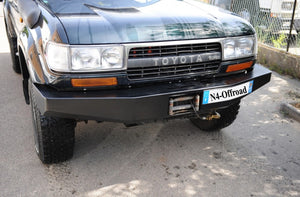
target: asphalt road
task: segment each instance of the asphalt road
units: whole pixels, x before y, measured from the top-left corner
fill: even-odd
[[[123,124],[109,123],[79,123],[76,129],[76,145],[73,159],[65,163],[54,165],[43,165],[39,160],[34,151],[33,136],[30,107],[24,103],[21,86],[22,82],[21,77],[13,72],[1,12],[0,33],[0,140],[0,196],[85,196],[89,197],[100,196],[201,196],[300,196],[300,124],[278,112],[281,101],[292,101],[300,92],[300,82],[274,73],[271,83],[245,98],[241,104],[240,114],[234,124],[220,132],[206,133],[197,129],[187,120],[176,120],[163,123],[152,123],[136,127],[126,128]]]

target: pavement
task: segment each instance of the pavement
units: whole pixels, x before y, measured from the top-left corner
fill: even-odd
[[[300,91],[300,81],[273,73],[272,79],[270,83],[242,100],[239,116],[233,124],[219,132],[206,133],[198,129],[187,120],[177,120],[153,123],[127,128],[123,124],[106,122],[102,123],[90,122],[86,124],[80,122],[76,128],[76,142],[74,156],[71,160],[60,164],[50,165],[45,165],[40,162],[34,151],[33,133],[30,106],[26,105],[23,98],[21,76],[13,72],[11,65],[9,50],[3,24],[3,14],[0,12],[0,118],[0,196],[85,196],[89,197],[102,196],[106,197],[117,196],[128,196],[132,197],[149,196],[250,196],[270,196],[274,197],[283,196],[300,196],[300,123],[291,119],[280,112],[280,104],[298,99],[295,95]]]

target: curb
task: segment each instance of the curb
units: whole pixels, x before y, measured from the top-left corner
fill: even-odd
[[[258,57],[258,62],[268,67],[272,70],[276,71],[282,74],[286,74],[296,78],[300,79],[300,55],[299,55],[288,53],[282,50],[269,46],[265,44],[259,43],[258,50],[259,50]]]
[[[286,113],[287,113],[287,115],[300,122],[300,110],[290,104],[286,103],[281,103],[280,108],[280,110]]]

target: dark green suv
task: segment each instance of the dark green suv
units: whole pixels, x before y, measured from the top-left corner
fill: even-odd
[[[238,114],[240,99],[269,82],[272,72],[256,63],[257,45],[255,30],[247,21],[227,11],[194,0],[24,0],[5,0],[4,11],[7,34],[10,43],[13,69],[22,75],[24,94],[26,103],[31,105],[34,127],[36,152],[43,163],[61,162],[73,156],[74,132],[77,121],[85,121],[89,120],[122,122],[129,125],[152,121],[179,118],[188,118],[203,131],[219,130],[231,124]]]

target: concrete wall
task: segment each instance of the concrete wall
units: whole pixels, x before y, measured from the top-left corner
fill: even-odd
[[[267,46],[267,45],[259,43],[258,52],[258,63],[262,64],[277,72],[281,74],[285,74],[290,75],[293,77],[300,79],[300,56],[294,55],[275,48]]]

